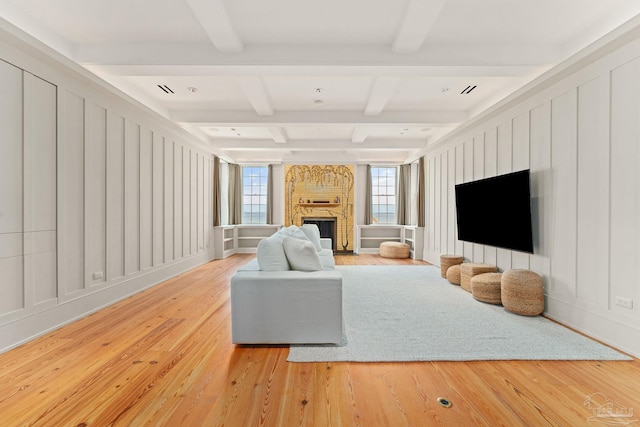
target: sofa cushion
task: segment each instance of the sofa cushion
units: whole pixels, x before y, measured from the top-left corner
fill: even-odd
[[[320,251],[318,251],[323,267],[324,270],[335,270],[335,262],[333,252],[333,250],[329,249],[323,249]]]
[[[321,244],[320,237],[320,232],[318,226],[315,224],[305,224],[300,227],[300,229],[313,244],[316,248],[316,250],[320,251],[323,249]]]
[[[283,240],[279,238],[268,238],[260,241],[257,247],[256,256],[260,270],[267,271],[283,271],[290,270],[289,262],[288,262],[283,245]]]
[[[285,237],[283,240],[284,251],[289,264],[292,270],[307,271],[318,271],[323,270],[323,266],[319,256],[315,247],[309,240],[303,240],[292,237]]]

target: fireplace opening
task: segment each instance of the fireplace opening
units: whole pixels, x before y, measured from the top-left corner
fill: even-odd
[[[337,248],[337,217],[302,217],[302,224],[313,224],[317,225],[320,232],[320,238],[331,238],[333,251],[335,252]]]

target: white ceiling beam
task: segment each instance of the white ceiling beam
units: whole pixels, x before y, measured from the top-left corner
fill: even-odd
[[[369,134],[370,133],[369,129],[367,129],[363,127],[356,127],[352,135],[352,143],[363,143],[366,138]]]
[[[276,143],[282,144],[287,143],[288,138],[287,137],[283,128],[277,127],[268,127],[268,132],[272,135],[273,139]]]
[[[384,139],[373,139],[368,141],[367,144],[357,148],[358,150],[363,149],[371,151],[385,151],[406,150],[423,149],[426,145],[426,139]],[[285,150],[292,150],[323,151],[341,149],[350,149],[354,147],[349,140],[340,140],[332,139],[330,140],[290,140],[287,144]],[[230,139],[211,139],[210,144],[212,147],[224,150],[244,151],[257,150],[282,150],[283,146],[270,140],[244,140],[241,145],[235,144],[229,144],[234,140]]]
[[[170,119],[177,122],[206,126],[265,126],[284,127],[288,125],[321,127],[322,126],[345,125],[365,125],[371,127],[384,127],[389,125],[409,127],[414,126],[430,127],[447,126],[464,122],[469,119],[468,113],[461,111],[404,111],[384,112],[377,117],[367,116],[360,112],[340,111],[324,111],[320,112],[298,111],[279,111],[270,116],[259,116],[252,112],[240,111],[196,110],[170,110],[169,115]]]
[[[273,115],[274,111],[266,88],[262,79],[256,76],[244,76],[237,79],[244,93],[258,115],[265,116]]]
[[[431,66],[427,65],[393,66],[384,65],[370,66],[324,66],[310,67],[306,66],[254,65],[92,65],[88,64],[83,66],[97,74],[127,77],[170,76],[263,76],[319,76],[360,77],[364,75],[368,76],[394,78],[427,77],[465,77],[474,76],[497,77],[518,77],[544,71],[549,68],[544,66],[470,65]]]
[[[392,45],[392,52],[398,54],[412,54],[420,50],[428,34],[441,11],[446,0],[409,0],[404,12],[402,22],[399,28]]]
[[[439,67],[476,66],[482,67],[490,64],[494,66],[523,66],[527,67],[554,64],[564,59],[562,47],[541,43],[524,45],[505,42],[501,44],[428,46],[410,55],[400,55],[393,53],[387,45],[372,45],[342,46],[338,49],[334,46],[302,45],[280,46],[271,45],[249,46],[244,49],[242,55],[217,51],[211,44],[169,44],[165,43],[131,44],[124,43],[80,45],[74,47],[74,60],[83,65],[166,66],[226,66],[239,68],[250,66],[267,66],[285,70],[289,67],[307,67],[307,74],[324,72],[325,67],[334,68],[339,63],[343,70],[353,66],[362,71],[370,67],[386,66],[390,70],[398,66],[426,66]]]
[[[227,14],[222,0],[186,0],[193,13],[210,40],[217,49],[222,52],[242,52],[244,49],[243,43],[238,36]]]
[[[396,92],[398,87],[403,79],[392,77],[377,77],[368,98],[364,113],[368,116],[376,116],[380,114],[389,100]]]

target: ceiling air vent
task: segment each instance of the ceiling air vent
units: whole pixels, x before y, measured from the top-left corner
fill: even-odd
[[[172,93],[173,95],[174,91],[170,89],[167,85],[159,85],[161,84],[157,85],[162,91],[168,94]]]
[[[463,94],[468,94],[472,92],[477,86],[478,85],[472,85],[474,86],[469,85],[460,93]]]

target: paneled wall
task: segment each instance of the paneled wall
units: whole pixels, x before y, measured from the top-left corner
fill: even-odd
[[[60,140],[61,164],[59,177],[62,192],[60,202],[64,207],[61,216],[61,229],[65,241],[63,258],[68,264],[59,278],[69,293],[121,281],[146,271],[205,251],[209,245],[211,164],[210,157],[170,135],[119,114],[71,91],[65,90],[60,92],[61,102],[61,127],[71,133]]]
[[[0,61],[0,79],[2,87],[0,94],[0,143],[2,147],[0,158],[0,279],[2,294],[0,301],[0,315],[11,319],[23,312],[45,308],[54,304],[58,295],[56,281],[56,87],[49,83],[8,63]]]
[[[637,267],[640,256],[640,41],[636,39],[620,48],[594,54],[593,60],[560,78],[550,77],[533,90],[448,138],[427,154],[427,229],[425,235],[425,259],[439,265],[439,255],[445,253],[461,254],[469,261],[496,264],[501,271],[512,268],[530,269],[542,275],[546,294],[546,315],[640,357],[640,274]],[[530,168],[534,235],[534,255],[457,241],[454,184]],[[508,209],[508,201],[497,195],[493,200],[487,200],[486,209]],[[631,307],[623,307],[618,301],[631,301]]]
[[[211,240],[212,220],[211,201],[212,155],[193,137],[162,118],[90,79],[80,70],[63,65],[62,61],[6,41],[0,43],[5,60],[0,62],[0,76],[3,82],[0,95],[0,182],[0,280],[3,296],[0,300],[0,352],[214,258]]]

